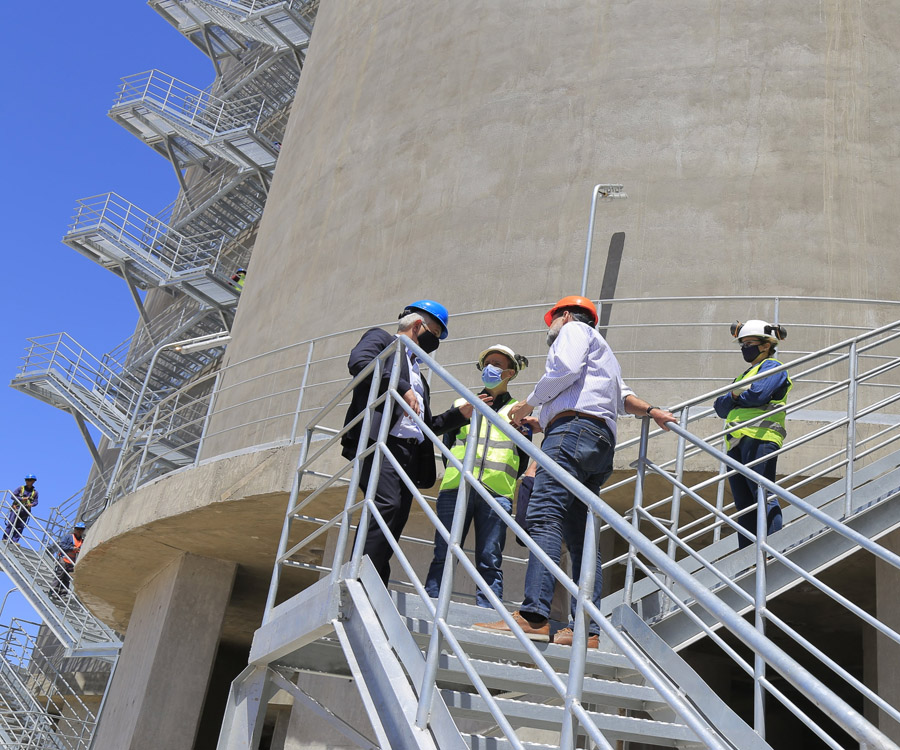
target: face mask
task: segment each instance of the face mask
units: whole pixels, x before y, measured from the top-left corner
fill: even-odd
[[[482,381],[485,387],[489,389],[497,388],[502,382],[503,369],[491,364],[485,366],[482,372]]]
[[[438,349],[439,345],[439,338],[432,332],[426,328],[418,335],[417,342],[422,349],[427,353],[431,353]]]
[[[745,345],[741,347],[742,356],[746,363],[752,363],[759,355],[761,350],[759,345]]]

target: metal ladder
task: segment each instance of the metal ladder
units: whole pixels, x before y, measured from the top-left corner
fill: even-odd
[[[783,453],[801,448],[815,460],[774,484],[717,450],[723,434],[718,421],[708,435],[710,401],[731,385],[677,406],[682,422],[667,436],[644,420],[641,436],[618,447],[626,460],[635,453],[637,470],[594,496],[482,404],[457,379],[402,336],[310,421],[280,543],[263,626],[255,634],[248,670],[234,683],[219,748],[254,748],[268,696],[278,688],[289,690],[298,706],[311,708],[363,747],[540,747],[531,730],[555,731],[549,745],[571,748],[579,735],[606,749],[617,739],[626,739],[670,746],[721,748],[765,747],[765,700],[776,701],[798,718],[826,747],[841,748],[834,728],[869,748],[896,749],[896,745],[840,696],[850,689],[897,721],[900,712],[774,614],[765,604],[803,580],[898,644],[900,634],[827,587],[816,576],[852,552],[863,552],[900,570],[900,558],[874,541],[900,525],[896,485],[900,463],[900,383],[900,322],[856,337],[790,363],[796,394],[787,408],[792,428],[812,419],[806,433],[786,443]],[[362,539],[368,523],[382,523],[369,494],[358,500],[357,485],[362,459],[392,460],[385,442],[387,419],[377,441],[334,472],[333,450],[342,431],[334,429],[337,405],[368,375],[377,384],[385,361],[402,356],[403,346],[413,350],[437,382],[474,405],[470,435],[478,435],[477,419],[488,419],[590,508],[585,548],[593,549],[599,534],[614,534],[627,544],[628,552],[604,563],[605,573],[624,581],[624,589],[605,598],[602,613],[472,477],[473,445],[461,462],[424,426],[425,434],[578,602],[574,643],[585,643],[588,617],[602,628],[600,653],[615,655],[626,683],[634,675],[653,691],[643,709],[625,708],[597,690],[593,665],[604,658],[576,647],[565,649],[567,668],[556,660],[558,646],[531,643],[478,573],[461,544],[462,501],[450,529],[440,524],[422,492],[411,487],[416,505],[449,544],[448,559],[438,601],[429,599],[406,553],[410,539],[390,540],[406,584],[389,599],[358,544],[349,549],[357,517]],[[676,652],[699,637],[715,642],[753,682],[753,729],[727,709]],[[787,524],[777,535],[765,539],[765,514],[758,513],[758,538],[748,551],[735,552],[733,511],[715,491],[735,472],[747,475],[786,506]],[[340,706],[317,706],[289,678],[297,670],[354,676],[376,737],[361,737],[340,718]],[[812,674],[773,640],[768,630],[795,642],[833,672],[826,682]],[[453,595],[454,574],[478,586],[497,611],[474,610]],[[370,407],[359,416],[364,436],[373,411],[389,400],[416,419],[396,390],[397,366],[386,395],[370,390]],[[603,494],[633,484],[635,504],[625,517],[605,503]],[[322,581],[279,603],[297,570],[320,571]],[[480,633],[469,627],[475,618],[488,621],[494,613],[506,620],[515,637]],[[347,487],[344,512],[327,519],[319,504]],[[799,706],[772,678],[775,674],[824,712]],[[652,472],[674,490],[667,496],[645,483]],[[623,721],[621,710],[628,719],[663,717],[667,727]],[[332,562],[322,559],[326,533],[334,540]],[[824,487],[804,498],[796,494],[816,479]],[[679,510],[690,501],[699,509],[686,523]],[[506,696],[534,689],[536,697]],[[835,433],[846,443],[834,449]],[[735,641],[751,656],[735,651]]]

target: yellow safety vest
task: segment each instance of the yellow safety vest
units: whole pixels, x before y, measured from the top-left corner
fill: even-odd
[[[726,445],[731,449],[733,440],[735,444],[739,441],[741,437],[746,436],[759,440],[770,441],[781,447],[786,435],[784,411],[771,415],[769,419],[763,419],[750,426],[738,427],[740,423],[748,421],[781,407],[786,403],[788,394],[792,387],[792,382],[788,374],[787,379],[787,388],[783,396],[779,399],[774,399],[762,406],[733,408],[729,413],[726,419],[726,428],[730,430],[726,437]],[[759,363],[737,378],[734,384],[757,374],[761,365],[770,359],[781,366],[781,362],[773,358],[769,358]]]
[[[482,418],[480,422],[475,464],[472,473],[490,490],[496,494],[512,499],[514,493],[520,461],[518,452],[513,442],[487,420]],[[460,483],[460,473],[453,465],[448,465],[440,487],[440,491],[458,488]],[[468,423],[457,434],[451,453],[462,462],[465,454],[465,445],[469,428]],[[496,413],[508,422],[510,409],[517,402],[513,399]],[[458,407],[466,403],[465,399],[458,399],[453,405]]]

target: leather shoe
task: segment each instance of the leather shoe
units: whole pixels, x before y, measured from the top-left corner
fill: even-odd
[[[558,630],[553,637],[553,643],[557,645],[572,646],[574,634],[572,629],[568,627]],[[587,647],[593,649],[599,649],[599,636],[596,634],[590,634],[587,640]]]
[[[535,625],[531,623],[522,616],[519,611],[512,612],[512,617],[516,623],[520,626],[530,640],[541,642],[549,642],[549,620],[545,619],[543,625]],[[488,632],[507,634],[512,634],[511,630],[504,620],[488,623],[477,623],[473,625],[475,629]]]

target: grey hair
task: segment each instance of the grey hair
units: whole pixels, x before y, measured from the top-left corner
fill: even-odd
[[[398,332],[406,331],[412,327],[416,322],[421,321],[425,322],[424,314],[419,312],[412,312],[400,318],[398,322]]]

